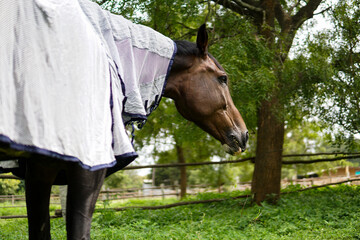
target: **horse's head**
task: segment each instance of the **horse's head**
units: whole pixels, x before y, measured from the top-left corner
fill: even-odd
[[[220,141],[225,147],[228,153],[233,154],[237,152],[245,150],[248,137],[248,132],[245,124],[239,112],[236,108],[231,98],[228,86],[228,78],[226,72],[213,56],[207,52],[208,42],[208,36],[204,24],[199,29],[197,37],[197,44],[185,41],[176,41],[178,48],[165,90],[165,96],[173,99],[178,110],[183,117],[191,121]]]

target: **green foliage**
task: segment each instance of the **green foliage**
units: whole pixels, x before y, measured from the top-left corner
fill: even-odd
[[[138,176],[135,171],[126,170],[128,171],[119,171],[111,175],[107,178],[105,179],[104,186],[107,188],[115,189],[116,188],[141,188],[142,186],[143,181],[142,177]]]
[[[216,166],[212,165],[206,165],[200,168],[198,167],[194,169],[189,169],[190,175],[188,181],[190,185],[208,184],[212,186],[212,187],[216,187],[224,185],[226,186],[230,186],[237,182],[237,178],[239,174],[238,168],[234,168],[233,166],[229,165],[220,165]]]
[[[337,187],[330,187],[283,195],[277,205],[264,203],[262,207],[252,204],[250,199],[230,200],[212,203],[191,205],[160,210],[145,210],[135,209],[118,212],[110,211],[103,211],[95,213],[92,225],[91,238],[96,240],[105,239],[290,239],[308,240],[319,239],[359,239],[360,219],[359,213],[360,209],[360,186],[352,186],[342,185]],[[17,220],[0,220],[0,239],[27,239],[27,226],[25,218]],[[62,218],[51,220],[53,239],[66,239],[65,224]],[[245,194],[241,192],[233,192],[221,194],[210,193],[197,196],[186,200],[201,200],[219,198],[225,198]],[[159,204],[158,200],[139,200],[138,204],[145,205]],[[292,186],[290,190],[297,190],[297,186]]]
[[[303,50],[303,54],[299,54],[293,59],[286,61],[282,74],[282,85],[281,85],[283,94],[281,97],[283,102],[288,102],[285,105],[286,117],[291,124],[298,124],[302,122],[305,116],[312,116],[320,114],[316,111],[319,104],[321,105],[326,99],[319,94],[322,90],[324,86],[332,77],[334,71],[329,61],[331,50],[326,42],[329,36],[319,33],[317,42],[308,42],[305,49]]]
[[[191,39],[195,34],[196,36],[197,28],[201,25],[198,23],[204,21],[199,19],[201,19],[202,11],[203,4],[199,4],[198,1],[192,0],[181,1],[167,0],[157,0],[153,1],[147,1],[146,12],[149,17],[149,21],[145,24],[156,30],[174,39]]]
[[[152,169],[149,178],[152,178],[152,176],[155,170],[155,184],[156,186],[160,186],[160,184],[170,185],[174,185],[177,181],[178,184],[180,181],[180,169],[178,168],[159,168],[155,169]],[[177,157],[175,149],[171,149],[171,150],[160,152],[158,155],[158,159],[157,163],[159,164],[164,163],[173,163],[177,162]]]
[[[325,152],[329,153],[334,152],[345,152],[346,150],[331,144],[331,134],[324,130],[323,126],[317,121],[308,121],[304,120],[302,125],[288,125],[286,129],[284,147],[284,154],[304,153],[320,153]],[[291,178],[297,175],[304,175],[310,172],[316,172],[321,176],[324,170],[330,169],[339,166],[351,165],[351,163],[346,161],[338,161],[334,162],[326,162],[310,164],[282,165],[282,178]],[[314,156],[312,157],[302,157],[301,160],[311,160],[315,158],[319,158],[319,156]],[[291,158],[284,158],[282,159],[288,161],[293,160],[299,160],[299,157],[293,157]]]
[[[94,1],[101,4],[102,7],[116,14],[119,14],[137,23],[140,23],[148,26],[174,39],[190,39],[196,36],[197,28],[203,23],[205,18],[203,15],[204,3],[200,3],[195,0],[188,0],[184,1],[174,0],[124,0],[120,1],[116,0],[109,0],[105,1],[101,0]]]
[[[20,188],[20,182],[19,180],[7,179],[0,179],[0,195],[13,195],[17,193]]]
[[[328,103],[318,107],[326,120],[336,127],[341,126],[344,130],[346,134],[356,134],[360,132],[360,97],[358,89],[360,89],[360,29],[359,25],[360,17],[360,2],[357,0],[351,0],[347,1],[340,1],[333,9],[331,17],[335,28],[331,33],[331,42],[333,49],[331,61],[336,71],[333,77],[323,88],[322,94],[328,99]]]
[[[104,9],[111,11],[112,13],[121,15],[135,22],[141,22],[145,20],[146,16],[142,13],[145,11],[146,5],[145,6],[146,1],[142,0],[125,0],[121,1],[115,0],[91,0],[97,3]]]

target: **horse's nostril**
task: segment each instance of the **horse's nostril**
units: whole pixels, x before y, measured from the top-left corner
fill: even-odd
[[[249,134],[247,130],[246,132],[242,132],[241,135],[241,141],[244,146],[246,146],[246,144],[249,138]]]

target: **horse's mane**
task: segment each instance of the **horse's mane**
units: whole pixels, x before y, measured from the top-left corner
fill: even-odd
[[[195,43],[183,40],[176,40],[175,42],[177,46],[177,55],[182,56],[198,56],[200,55],[200,51]]]
[[[201,55],[200,52],[199,48],[197,47],[196,43],[191,42],[184,40],[175,40],[175,42],[177,46],[177,53],[175,53],[179,56],[195,56],[199,57]],[[214,61],[218,68],[224,71],[225,71],[224,69],[218,61],[209,53],[207,53],[210,58]]]

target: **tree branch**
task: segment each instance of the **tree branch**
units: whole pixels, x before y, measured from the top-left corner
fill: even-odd
[[[246,16],[256,17],[259,13],[263,13],[263,9],[257,6],[260,4],[256,1],[250,0],[210,0],[212,1],[223,6],[224,7],[233,11],[241,15]]]
[[[291,19],[288,13],[285,12],[280,2],[277,0],[275,6],[275,17],[279,23],[281,29],[284,29],[289,23]]]
[[[314,17],[316,15],[324,14],[323,13],[328,11],[332,8],[330,7],[327,8],[317,13],[314,13]]]
[[[221,5],[226,8],[231,10],[242,15],[244,14],[244,9],[230,0],[212,0],[212,1]]]
[[[315,11],[323,0],[309,0],[307,4],[298,11],[292,18],[292,30],[295,31],[300,28],[301,25],[307,20],[313,17]]]
[[[252,1],[248,1],[248,3],[244,2],[246,1],[238,0],[233,0],[236,4],[245,8],[249,8],[248,9],[253,11],[262,12],[263,10],[262,8],[256,7],[256,3]]]
[[[294,5],[289,8],[289,13],[291,13],[296,7],[300,5],[301,0],[298,0]]]

